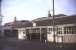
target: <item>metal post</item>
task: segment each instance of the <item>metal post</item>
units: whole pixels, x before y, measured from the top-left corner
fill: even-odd
[[[54,21],[55,23],[54,14],[54,0],[53,1],[53,26],[54,38],[54,44],[55,42],[55,29],[54,26],[55,28],[55,24]]]
[[[47,37],[48,31],[49,28],[47,28],[46,39],[46,43],[48,41]]]
[[[31,28],[30,30],[30,41],[31,39]]]
[[[42,40],[41,37],[42,37],[41,34],[41,27],[40,30],[40,42]]]
[[[0,0],[0,32],[1,30],[0,36],[4,36],[3,31],[4,31],[2,25],[2,19],[3,17],[1,13],[1,8],[2,0]]]
[[[30,41],[31,39],[31,33],[30,35]]]

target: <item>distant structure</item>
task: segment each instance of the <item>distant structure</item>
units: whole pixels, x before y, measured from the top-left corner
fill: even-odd
[[[17,20],[16,15],[14,18],[14,22],[18,21]]]
[[[51,14],[49,9],[48,13],[48,17],[51,17]]]

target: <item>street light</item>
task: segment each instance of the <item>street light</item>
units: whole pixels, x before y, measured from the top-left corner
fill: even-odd
[[[54,10],[54,0],[53,1],[53,26],[54,38],[54,44],[55,42],[55,29],[54,26],[55,28],[55,24],[54,13],[55,13]]]
[[[56,42],[55,38],[56,37],[55,30],[55,19],[54,15],[55,13],[54,4],[54,0],[53,1],[53,27],[54,39],[54,44]],[[61,48],[63,45],[63,36],[60,37],[60,42],[62,42],[62,43],[59,47]],[[56,43],[56,44],[57,44],[58,43]]]

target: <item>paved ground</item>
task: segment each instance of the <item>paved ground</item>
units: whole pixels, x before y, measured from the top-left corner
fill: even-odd
[[[54,44],[41,42],[38,40],[31,40],[33,41],[25,40],[23,41],[12,38],[1,38],[0,41],[0,50],[76,50],[76,44],[63,44],[65,45],[58,44]]]

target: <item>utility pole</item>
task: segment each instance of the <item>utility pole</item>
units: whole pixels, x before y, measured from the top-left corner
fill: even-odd
[[[0,35],[3,36],[4,36],[3,32],[2,21],[3,15],[2,17],[1,10],[2,0],[0,0]]]
[[[2,23],[2,19],[1,8],[1,4],[2,0],[0,0],[0,27]]]
[[[55,12],[54,7],[54,0],[53,1],[53,27],[54,39],[54,44],[55,42],[55,20],[54,16]]]

